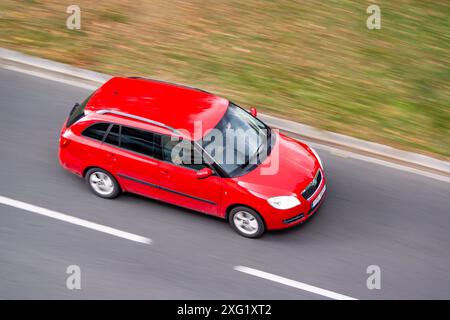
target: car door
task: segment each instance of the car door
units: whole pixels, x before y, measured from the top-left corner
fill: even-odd
[[[108,159],[108,170],[116,176],[121,186],[124,190],[153,198],[159,199],[159,166],[160,162],[158,159],[161,153],[161,136],[148,131],[138,129],[126,126],[120,126],[115,124],[108,133],[105,139],[102,147]]]
[[[181,154],[176,155],[177,151],[173,153],[175,147],[180,145],[181,140],[172,140],[170,136],[162,135],[162,154],[163,160],[160,165],[160,175],[161,199],[171,203],[186,207],[202,212],[214,215],[218,215],[218,209],[221,203],[222,195],[222,184],[221,177],[216,174],[200,179],[197,176],[197,171],[207,166],[201,163],[199,164],[194,163],[193,149],[191,147],[191,142],[184,143],[184,147],[181,147]],[[188,157],[192,160],[189,162],[185,161]],[[187,149],[191,149],[188,155]]]

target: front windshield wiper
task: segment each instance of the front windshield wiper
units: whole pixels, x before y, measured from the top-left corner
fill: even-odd
[[[258,159],[259,157],[260,151],[264,144],[265,143],[261,143],[258,147],[256,151],[253,155],[253,156],[247,158],[247,160],[239,167],[242,169],[246,168],[250,163],[251,160],[254,159]]]
[[[256,151],[254,156],[252,157],[258,159],[259,161],[260,151],[261,151],[263,146],[264,146],[264,143],[261,143],[258,147]]]

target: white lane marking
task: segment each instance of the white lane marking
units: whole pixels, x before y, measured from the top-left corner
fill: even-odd
[[[302,290],[337,300],[356,300],[358,299],[348,296],[344,295],[331,291],[317,287],[313,286],[300,282],[286,278],[262,271],[255,269],[243,266],[235,266],[234,270],[254,276],[286,285]]]
[[[383,160],[362,155],[323,145],[315,143],[311,143],[307,142],[312,146],[321,149],[329,151],[329,152],[342,157],[350,157],[359,160],[369,162],[399,170],[408,172],[449,183],[450,183],[450,178],[437,174],[432,173],[425,171],[393,163]],[[3,65],[2,68],[42,78],[53,81],[60,82],[65,84],[82,88],[92,91],[98,88],[98,87],[88,85],[76,80],[73,81],[51,76],[43,72],[31,71],[17,67],[7,65]],[[99,82],[99,87],[101,84]]]
[[[315,148],[327,151],[334,155],[338,155],[342,157],[348,158],[352,158],[358,160],[367,162],[407,172],[438,180],[443,182],[450,183],[450,178],[442,175],[436,174],[418,169],[413,168],[399,164],[393,163],[388,161],[375,158],[348,151],[343,150],[328,146],[310,142],[308,144]],[[326,166],[326,163],[323,165]]]
[[[43,78],[44,79],[58,82],[73,86],[79,87],[84,89],[91,90],[91,91],[95,90],[99,87],[98,86],[94,86],[83,83],[79,81],[75,81],[64,79],[57,77],[41,72],[28,70],[13,66],[5,65],[4,64],[3,68],[8,70],[22,73],[37,77]]]
[[[0,195],[0,203],[6,205],[24,210],[51,218],[63,221],[80,226],[108,234],[125,239],[145,244],[151,244],[152,240],[148,238],[109,227],[61,213],[51,210],[33,205],[6,197]]]

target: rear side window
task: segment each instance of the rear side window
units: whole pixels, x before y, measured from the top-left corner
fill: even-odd
[[[102,141],[106,132],[110,125],[111,124],[105,123],[98,123],[93,125],[92,125],[86,129],[82,132],[82,135],[96,140]]]
[[[84,117],[85,114],[84,113],[85,108],[90,99],[95,92],[94,92],[80,104],[77,104],[71,109],[69,117],[67,123],[67,127],[69,127],[74,123],[83,117]]]
[[[161,159],[161,136],[150,132],[133,128],[123,126],[121,127],[120,142],[120,146],[125,149],[156,158]]]
[[[108,134],[104,142],[115,146],[119,146],[119,140],[120,130],[120,126],[118,125],[113,125]]]

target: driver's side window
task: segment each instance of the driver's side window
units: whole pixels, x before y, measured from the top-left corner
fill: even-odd
[[[202,160],[201,155],[195,150],[191,141],[179,139],[174,140],[172,137],[164,135],[162,138],[162,146],[163,160],[181,166],[194,170],[198,170],[202,169],[206,167]]]

